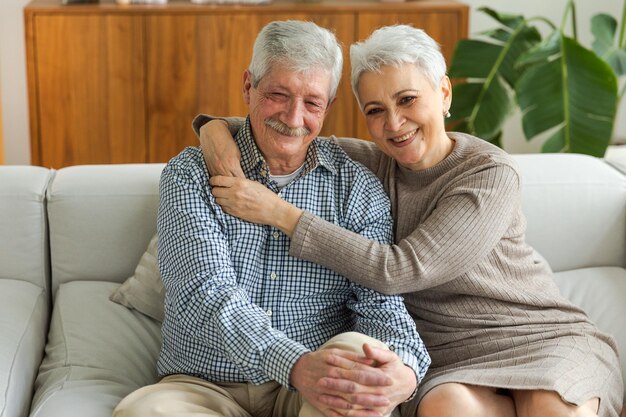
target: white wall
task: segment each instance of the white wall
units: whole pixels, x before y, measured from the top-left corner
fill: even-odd
[[[29,126],[28,117],[28,106],[26,80],[26,70],[24,22],[22,10],[29,0],[1,0],[0,5],[0,88],[2,104],[3,119],[4,160],[5,164],[30,164]]]
[[[30,164],[30,155],[28,113],[24,37],[23,8],[29,0],[0,0],[0,89],[2,102],[5,160],[5,164]],[[556,23],[560,24],[566,0],[462,0],[471,7],[470,22],[470,33],[474,33],[493,26],[491,19],[476,11],[477,7],[486,5],[501,12],[518,13],[527,16],[543,15]],[[622,0],[580,0],[576,2],[577,9],[579,38],[584,45],[590,46],[591,37],[589,27],[589,20],[595,13],[606,12],[620,18],[622,9]],[[503,140],[504,148],[510,152],[534,152],[540,150],[540,143],[526,143],[523,139],[519,117],[507,124]],[[621,105],[614,136],[621,141],[626,140],[626,105]]]

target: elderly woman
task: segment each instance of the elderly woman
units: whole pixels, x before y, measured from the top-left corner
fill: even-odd
[[[422,31],[408,26],[394,26],[378,29],[365,41],[351,46],[352,86],[376,147],[366,141],[335,139],[351,157],[363,163],[381,179],[392,202],[395,221],[395,245],[381,245],[329,223],[283,201],[268,190],[242,178],[236,162],[237,153],[221,120],[203,126],[201,138],[209,169],[220,175],[211,179],[216,198],[226,212],[253,222],[276,226],[291,237],[290,255],[327,266],[357,283],[385,293],[402,293],[432,358],[432,365],[414,400],[401,408],[403,416],[472,416],[489,417],[588,416],[617,417],[621,408],[623,385],[614,340],[596,329],[583,312],[560,295],[548,267],[525,242],[525,222],[520,203],[520,175],[511,157],[502,150],[478,138],[459,133],[446,133],[444,121],[451,104],[451,86],[438,45]],[[351,408],[344,398],[375,411],[375,392],[368,396],[325,395],[323,400],[340,415]],[[342,374],[342,379],[325,378],[322,384],[341,394],[369,385],[363,376]],[[196,129],[209,119],[200,115],[195,122]],[[351,417],[368,411],[352,409]],[[231,120],[231,129],[236,130],[240,122]]]

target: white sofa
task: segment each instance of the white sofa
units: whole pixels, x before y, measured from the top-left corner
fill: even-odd
[[[112,409],[128,392],[156,380],[155,364],[160,346],[159,322],[109,300],[110,294],[133,273],[155,230],[158,201],[158,181],[163,164],[79,166],[53,171],[30,167],[0,167],[0,348],[0,417],[32,416],[39,417],[110,417]],[[615,336],[622,352],[626,350],[626,175],[602,160],[580,155],[516,155],[524,178],[523,204],[528,220],[528,240],[551,264],[563,293],[586,310],[599,327]],[[49,318],[47,307],[48,287],[52,295],[53,309]],[[44,358],[40,364],[49,319],[49,324]],[[622,357],[622,374],[626,376],[626,359]]]
[[[32,385],[42,359],[49,319],[49,289],[50,275],[48,253],[48,240],[45,204],[45,194],[51,174],[47,169],[36,167],[0,167],[0,417],[27,417],[32,395]]]

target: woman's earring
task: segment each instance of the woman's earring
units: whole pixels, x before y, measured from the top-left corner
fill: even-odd
[[[446,118],[450,118],[451,116],[450,112],[448,111],[450,110],[446,110],[444,114],[445,119]]]

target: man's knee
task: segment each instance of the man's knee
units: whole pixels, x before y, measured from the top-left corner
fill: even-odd
[[[165,405],[164,402],[163,396],[156,392],[150,392],[149,387],[145,387],[132,393],[121,401],[115,409],[111,417],[164,417],[169,415],[169,411]]]
[[[330,339],[319,348],[322,349],[328,349],[335,348],[360,353],[364,353],[362,348],[365,343],[371,346],[382,349],[389,349],[384,343],[379,340],[358,332],[345,332],[337,335]]]

